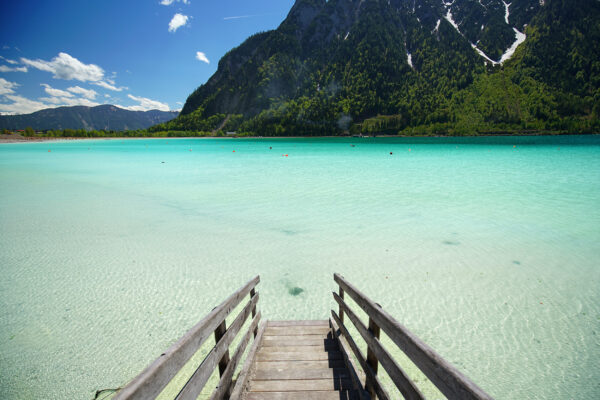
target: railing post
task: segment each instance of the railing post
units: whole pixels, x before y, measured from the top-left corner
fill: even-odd
[[[214,333],[215,343],[218,343],[225,334],[227,330],[226,327],[226,321],[224,320],[216,329]],[[230,360],[229,354],[229,350],[227,350],[219,362],[219,370],[220,376],[222,376]]]
[[[344,312],[342,307],[341,305],[339,306],[338,315],[339,317],[341,322],[344,323]],[[343,301],[344,299],[344,295],[345,293],[341,286],[339,286],[339,296]]]
[[[255,294],[255,288],[252,288],[250,292],[250,300],[252,300],[252,299]],[[255,305],[252,309],[252,317],[253,319],[256,315],[257,310]],[[257,326],[254,331],[253,334],[254,338],[256,338],[258,331],[258,326]]]
[[[376,356],[371,347],[369,345],[367,352],[367,363],[371,368],[376,376],[378,369],[378,361]],[[380,328],[370,316],[369,321],[368,328],[375,338],[380,339]],[[366,388],[367,389],[372,399],[376,398],[375,388],[368,384]]]
[[[219,370],[219,376],[222,377],[230,361],[229,349],[227,350],[222,357],[218,364]],[[222,323],[218,326],[214,332],[215,341],[216,345],[225,334],[227,330],[226,327],[226,320],[224,319]],[[226,398],[230,395],[231,388],[229,388],[225,396]]]

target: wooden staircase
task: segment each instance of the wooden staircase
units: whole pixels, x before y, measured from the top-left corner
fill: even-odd
[[[247,390],[241,397],[247,400],[277,400],[281,399],[300,400],[322,400],[358,399],[358,393],[354,388],[337,341],[333,336],[327,319],[321,321],[268,321],[256,356],[250,367],[251,369]]]
[[[338,312],[331,310],[330,320],[304,321],[260,321],[261,315],[257,308],[259,294],[255,289],[260,280],[258,275],[216,307],[115,396],[114,400],[140,400],[155,399],[174,378],[210,337],[214,337],[215,344],[174,398],[178,400],[195,400],[201,395],[205,398],[204,387],[218,367],[219,384],[210,394],[210,400],[232,399],[253,400],[307,400],[394,399],[399,398],[420,400],[425,398],[414,383],[379,340],[382,331],[411,360],[449,400],[491,400],[492,398],[384,310],[337,273],[333,279],[339,286],[338,293],[333,292],[333,298],[338,307]],[[368,354],[364,355],[344,323],[347,316],[366,345]],[[378,377],[379,365],[383,367],[398,391],[392,396]],[[347,294],[368,317],[368,323],[363,322],[344,300]],[[249,294],[249,299],[234,320],[227,327],[226,318]],[[230,355],[229,349],[250,316],[252,317],[234,352]],[[236,374],[251,339],[252,344],[238,373]]]

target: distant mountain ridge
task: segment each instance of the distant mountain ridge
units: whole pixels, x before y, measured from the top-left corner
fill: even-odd
[[[303,135],[327,135],[360,132],[411,133],[415,130],[433,134],[456,133],[546,131],[600,131],[600,0],[296,0],[287,17],[277,29],[253,35],[222,58],[214,75],[189,96],[178,119],[150,128],[154,131],[216,131],[224,123],[223,130],[268,136]]]
[[[0,115],[0,129],[23,129],[30,127],[36,130],[53,130],[76,129],[114,131],[119,131],[145,129],[151,126],[169,121],[177,116],[179,112],[171,111],[167,112],[158,110],[142,111],[130,111],[111,105],[102,105],[93,107],[80,106],[49,108],[29,114],[17,115]]]

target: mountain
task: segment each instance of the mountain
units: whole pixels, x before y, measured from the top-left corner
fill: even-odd
[[[36,130],[78,129],[93,130],[118,131],[144,129],[154,125],[169,121],[177,116],[178,112],[167,112],[156,110],[144,111],[131,111],[110,105],[102,105],[94,107],[79,106],[51,108],[38,111],[30,114],[18,115],[0,115],[0,129],[24,129],[29,126]]]
[[[501,0],[297,0],[287,17],[277,29],[252,36],[221,59],[215,74],[189,96],[179,117],[168,123],[155,126],[150,130],[212,131],[223,129],[263,135],[330,135],[344,132],[429,133],[471,134],[484,132],[551,131],[600,131],[600,2],[596,0],[513,0],[510,4]]]

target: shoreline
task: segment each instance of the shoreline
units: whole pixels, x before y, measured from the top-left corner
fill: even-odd
[[[168,139],[172,140],[179,139],[223,139],[227,140],[240,139],[285,139],[326,138],[331,139],[335,138],[348,139],[398,138],[470,138],[483,137],[487,138],[494,137],[531,137],[550,136],[554,137],[565,136],[598,136],[600,133],[535,132],[537,133],[496,133],[492,134],[488,133],[473,135],[387,135],[363,136],[259,136],[222,137],[212,136],[184,136],[162,137],[120,137],[116,136],[110,137],[27,137],[15,134],[9,135],[0,134],[0,144],[35,143],[84,140],[132,140],[153,139],[157,140],[164,139]]]

